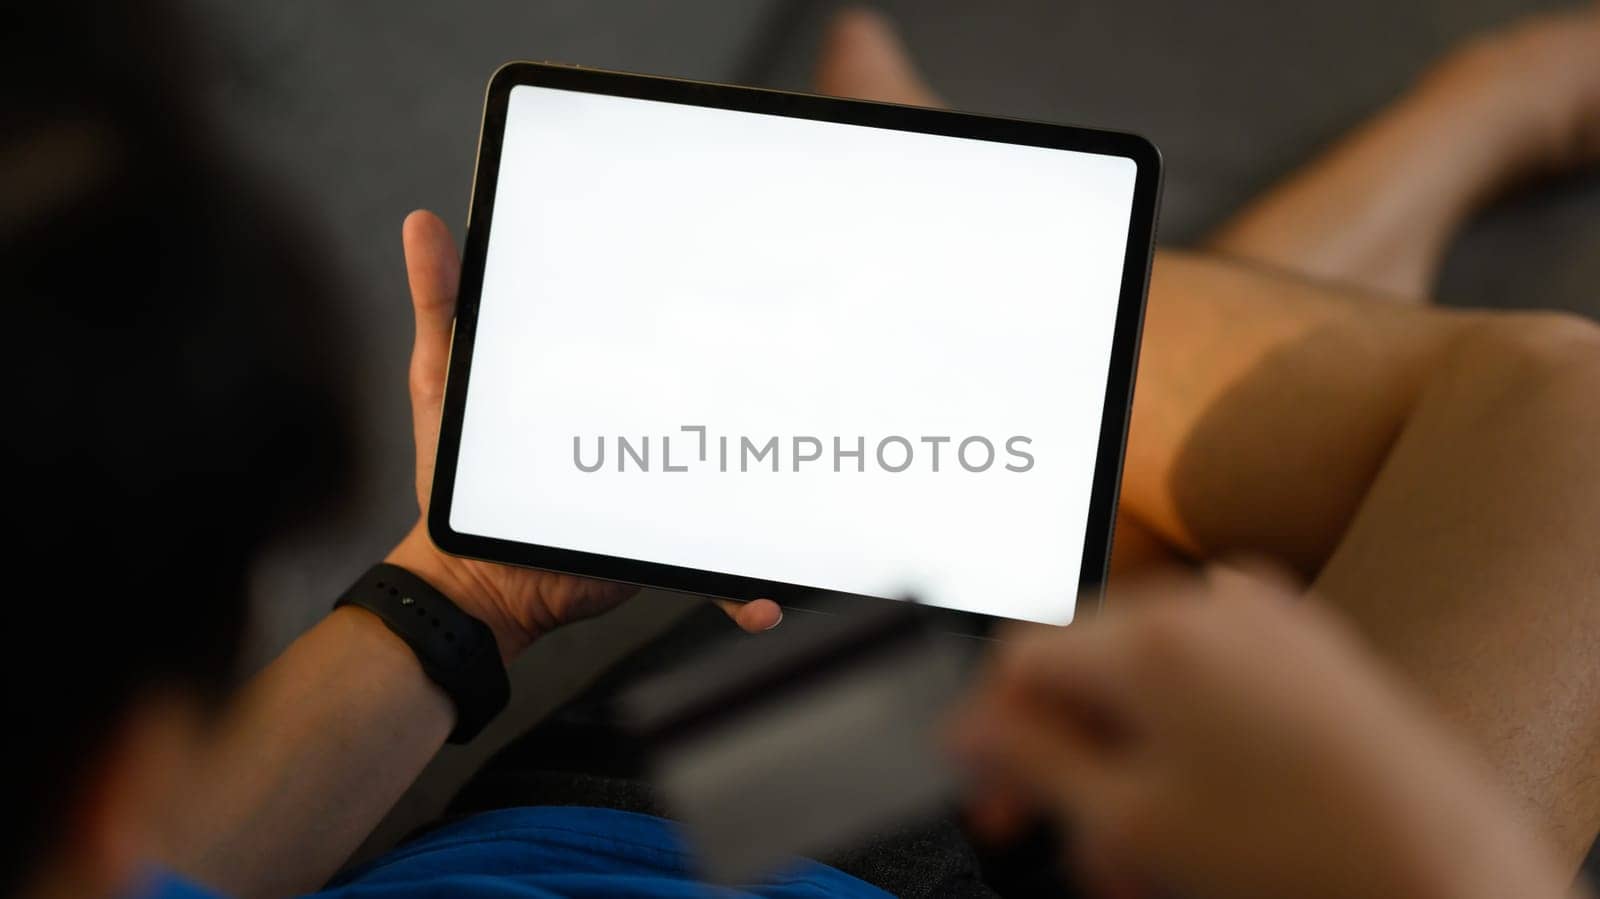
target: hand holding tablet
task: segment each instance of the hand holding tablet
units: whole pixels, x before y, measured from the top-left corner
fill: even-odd
[[[791,600],[816,590],[883,598],[914,591],[932,605],[971,615],[1067,624],[1082,590],[1092,596],[1106,565],[1153,231],[1160,159],[1147,141],[1127,135],[927,110],[530,64],[511,64],[495,75],[487,101],[428,523],[439,548],[469,557],[730,598]]]
[[[416,488],[422,519],[384,559],[419,576],[469,614],[488,625],[494,633],[504,660],[508,663],[540,635],[557,626],[601,614],[637,593],[636,586],[551,572],[486,563],[445,555],[434,546],[424,527],[427,518],[460,273],[459,254],[444,222],[431,212],[419,210],[408,215],[403,230],[405,260],[415,318],[415,336],[409,378],[416,447]],[[744,602],[714,600],[743,631],[754,633],[770,629],[781,621],[782,611],[770,600]]]

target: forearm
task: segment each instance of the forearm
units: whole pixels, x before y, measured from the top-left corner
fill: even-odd
[[[178,870],[233,896],[281,896],[318,887],[340,867],[440,748],[453,725],[454,709],[448,697],[426,677],[411,650],[373,615],[354,607],[335,612],[300,638],[244,690],[220,724],[196,793],[183,809],[184,832],[173,835],[169,861]]]

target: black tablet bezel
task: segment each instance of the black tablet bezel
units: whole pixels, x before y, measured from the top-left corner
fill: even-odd
[[[497,70],[488,84],[463,255],[461,279],[428,521],[431,537],[440,549],[455,555],[693,594],[742,600],[766,597],[791,607],[837,610],[837,594],[821,594],[818,588],[456,532],[449,523],[478,311],[510,91],[514,86],[527,85],[705,107],[1117,156],[1133,160],[1137,170],[1081,566],[1077,615],[1099,608],[1109,561],[1152,255],[1161,182],[1161,157],[1154,144],[1137,135],[1040,122],[591,69],[563,64],[512,62]],[[954,632],[984,636],[997,619],[973,613],[931,609],[939,626]],[[892,599],[858,596],[862,602],[888,602]]]

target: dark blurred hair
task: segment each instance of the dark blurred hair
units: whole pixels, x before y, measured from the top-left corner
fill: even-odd
[[[244,580],[251,557],[277,530],[319,506],[346,476],[345,411],[335,364],[346,355],[318,266],[259,186],[216,150],[185,87],[196,75],[180,23],[163,3],[10,3],[0,15],[0,73],[7,95],[0,117],[0,246],[7,383],[3,470],[12,487],[5,618],[10,636],[4,661],[8,831],[0,864],[0,892],[11,892],[61,831],[77,785],[136,698],[161,685],[219,691],[232,680],[245,617]]]

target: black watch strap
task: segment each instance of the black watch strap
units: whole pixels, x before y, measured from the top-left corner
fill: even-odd
[[[373,566],[340,597],[334,608],[353,604],[376,615],[413,650],[426,675],[445,691],[456,707],[456,724],[448,739],[452,743],[467,743],[508,704],[510,692],[509,681],[492,632],[483,622],[467,614],[427,582],[403,568],[385,563]]]

